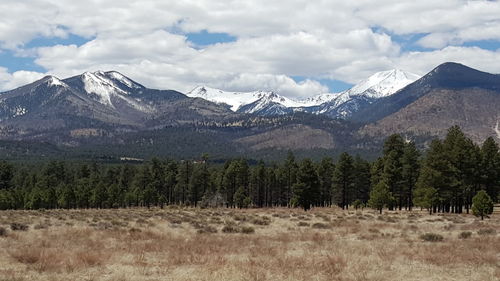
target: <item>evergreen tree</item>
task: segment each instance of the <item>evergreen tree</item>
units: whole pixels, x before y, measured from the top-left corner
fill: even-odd
[[[417,149],[414,142],[410,142],[405,145],[404,150],[401,161],[402,167],[402,177],[404,188],[407,192],[407,200],[406,204],[409,210],[411,211],[413,203],[413,191],[416,185],[418,179],[419,173],[419,161],[420,153]]]
[[[177,183],[175,188],[176,192],[177,201],[179,201],[183,204],[185,203],[187,199],[187,195],[193,170],[193,165],[192,161],[187,160],[183,160],[178,166],[176,180]]]
[[[251,192],[253,195],[254,201],[257,207],[263,207],[266,202],[266,187],[267,189],[266,182],[266,169],[263,161],[260,160],[257,166],[253,171],[251,177],[251,187],[252,191]]]
[[[333,175],[335,168],[335,166],[331,157],[324,157],[318,166],[317,172],[319,180],[320,188],[320,195],[319,193],[320,200],[319,202],[321,206],[331,206],[332,202],[332,195]]]
[[[305,211],[309,210],[312,206],[317,205],[318,201],[319,193],[319,180],[314,165],[311,160],[306,158],[300,164],[297,173],[297,181],[293,187],[293,196],[298,205],[302,207]]]
[[[391,192],[390,193],[389,187],[384,181],[380,181],[379,183],[375,185],[375,186],[370,193],[370,198],[368,202],[368,205],[373,208],[379,210],[379,211],[381,215],[383,208],[391,204],[394,199]]]
[[[388,137],[384,144],[383,153],[384,151],[383,162],[383,171],[380,179],[387,184],[391,192],[396,198],[395,202],[400,210],[407,201],[407,190],[406,190],[403,178],[403,166],[402,162],[405,146],[405,142],[401,136],[397,134],[395,134]],[[389,208],[392,209],[394,206],[390,204]]]
[[[493,206],[494,208],[493,202],[489,195],[483,190],[481,190],[473,197],[472,202],[473,202],[472,209],[474,215],[477,216],[481,217],[482,221],[485,215],[486,216],[493,213]]]
[[[351,196],[353,192],[354,180],[354,165],[353,158],[349,154],[344,152],[340,156],[339,160],[335,168],[333,175],[333,188],[334,200],[337,204],[337,205],[343,209],[348,209],[349,204],[352,200]]]
[[[12,165],[4,161],[0,161],[0,190],[3,189],[8,189],[12,187],[12,180],[14,176],[13,171],[14,170]]]
[[[354,174],[353,191],[353,195],[352,199],[360,200],[361,204],[367,204],[369,199],[369,195],[371,188],[371,167],[369,162],[364,160],[358,155],[354,160]]]
[[[481,185],[492,199],[497,201],[500,190],[500,156],[499,149],[498,145],[492,137],[488,137],[484,142],[481,148]]]
[[[188,198],[190,203],[196,207],[198,202],[209,187],[210,181],[210,177],[208,169],[205,164],[197,164],[194,168],[191,180],[190,181]]]
[[[437,203],[438,202],[437,191],[436,189],[430,186],[424,186],[422,185],[414,189],[413,201],[414,205],[427,209],[429,212],[429,214],[432,214],[432,209]]]

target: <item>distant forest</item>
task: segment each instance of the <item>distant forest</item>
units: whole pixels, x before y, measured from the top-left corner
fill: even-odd
[[[281,163],[266,163],[262,161],[252,165],[245,159],[231,159],[222,164],[210,164],[209,155],[202,155],[200,159],[179,161],[154,159],[141,164],[104,165],[56,161],[40,164],[25,165],[0,162],[0,209],[106,208],[149,207],[163,207],[169,205],[178,205],[202,207],[255,208],[284,206],[308,209],[312,207],[336,205],[344,209],[370,207],[380,210],[387,208],[391,210],[411,209],[415,207],[424,208],[432,212],[468,213],[472,206],[474,196],[479,193],[497,202],[500,189],[500,156],[498,144],[490,137],[480,146],[466,137],[459,127],[450,127],[445,140],[434,139],[425,151],[419,151],[413,143],[396,134],[387,138],[383,146],[383,155],[373,162],[343,152],[336,163],[331,157],[325,157],[318,163],[306,158],[298,161],[290,151],[287,159]]]

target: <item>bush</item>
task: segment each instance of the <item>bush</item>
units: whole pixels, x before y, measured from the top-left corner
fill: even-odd
[[[11,225],[10,226],[13,231],[27,231],[29,227],[28,225],[20,223],[11,223]]]
[[[323,223],[314,223],[312,226],[312,228],[321,229],[327,229],[331,228],[331,226],[327,224]]]
[[[232,225],[226,225],[222,228],[222,232],[227,233],[236,233],[238,232],[238,228],[236,226]]]
[[[7,229],[3,227],[0,227],[0,237],[4,237],[7,236]]]
[[[207,226],[209,225],[205,226],[197,230],[197,233],[202,234],[209,234],[216,233],[218,232],[217,228],[216,228],[212,226]]]
[[[458,239],[467,239],[471,237],[472,233],[473,232],[467,231],[463,232],[461,232],[458,237],[460,238]]]
[[[234,220],[237,221],[247,221],[248,219],[245,215],[241,214],[235,214],[233,217]]]
[[[242,228],[241,226],[241,231],[239,232],[246,234],[250,234],[255,233],[255,229],[253,227],[249,226],[243,226]]]
[[[432,242],[439,242],[443,240],[444,239],[442,235],[433,233],[427,233],[420,236],[420,237],[423,241]]]
[[[253,219],[251,222],[256,225],[269,225],[271,223],[271,219],[268,217],[264,216],[262,217],[258,217]]]
[[[302,221],[298,223],[298,226],[301,227],[306,227],[310,226],[310,224],[306,222],[304,222]]]
[[[487,228],[489,229],[481,229],[477,232],[479,236],[480,235],[494,235],[496,234],[496,230],[491,228]]]

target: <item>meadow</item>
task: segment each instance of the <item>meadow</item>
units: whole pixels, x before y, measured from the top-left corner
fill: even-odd
[[[345,211],[338,208],[315,208],[307,212],[297,209],[280,208],[270,209],[210,209],[169,207],[164,209],[154,208],[14,211],[0,211],[0,281],[43,280],[255,280],[342,280],[348,281],[377,280],[500,280],[500,216],[496,214],[483,221],[471,215],[461,214],[440,214],[428,215],[426,211],[386,211],[381,215],[370,209]]]

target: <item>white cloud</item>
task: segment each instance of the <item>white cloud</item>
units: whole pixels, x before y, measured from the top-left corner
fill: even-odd
[[[135,1],[103,0],[82,1],[58,0],[33,0],[27,1],[5,0],[0,2],[0,48],[15,50],[18,55],[34,55],[38,64],[57,76],[66,77],[90,70],[117,70],[150,87],[169,88],[186,91],[199,84],[205,84],[230,90],[274,89],[292,97],[307,96],[326,91],[326,87],[313,79],[298,83],[289,77],[302,76],[314,79],[327,78],[354,83],[378,71],[396,67],[422,74],[445,60],[459,61],[481,69],[499,72],[492,59],[498,59],[498,53],[477,48],[449,47],[477,40],[500,40],[500,5],[499,1],[435,0],[409,1],[392,0],[320,1],[269,1],[265,0],[229,1],[191,0],[170,1],[148,0]],[[202,31],[227,33],[237,37],[237,41],[212,45],[197,51],[182,33]],[[89,39],[84,45],[60,45],[27,49],[25,44],[38,37],[67,37],[70,33]],[[417,43],[433,51],[405,53],[388,34],[406,35],[427,34]],[[18,86],[23,80],[2,70],[3,85]],[[19,75],[26,78],[44,75],[27,72]]]
[[[421,75],[425,74],[441,63],[448,62],[456,62],[461,63],[473,68],[492,73],[500,73],[500,65],[496,62],[500,61],[500,50],[494,51],[484,50],[477,47],[461,47],[451,46],[443,49],[429,52],[412,52],[404,55],[398,59],[397,65],[401,68]]]
[[[45,75],[37,72],[25,71],[17,71],[10,74],[5,67],[0,67],[0,90],[4,91],[9,90],[21,85],[28,84],[41,78]]]

